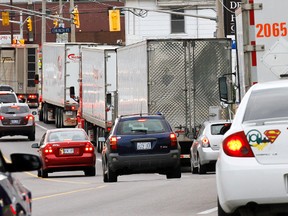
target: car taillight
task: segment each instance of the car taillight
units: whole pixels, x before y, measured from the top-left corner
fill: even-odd
[[[25,115],[25,119],[29,121],[30,120],[34,120],[34,116],[30,114],[26,116]]]
[[[0,116],[0,120],[4,120],[6,118],[4,116]]]
[[[201,138],[202,142],[202,146],[206,148],[209,147],[210,147],[210,143],[208,138],[204,136],[204,137]]]
[[[170,133],[170,135],[171,147],[176,147],[177,145],[177,137],[175,133]]]
[[[91,143],[87,143],[85,146],[85,152],[93,152],[94,151],[94,147],[93,146]]]
[[[114,136],[110,137],[109,141],[110,139],[110,144],[111,150],[117,150],[117,137],[115,136]]]
[[[10,213],[11,211],[12,215],[16,215],[17,213],[17,212],[13,205],[11,203],[10,206]]]
[[[251,148],[243,131],[239,132],[238,132],[229,136],[223,140],[223,149],[225,153],[229,156],[236,157],[254,157],[254,154]]]
[[[31,94],[33,95],[28,95],[28,98],[31,99],[36,99],[37,97],[37,95],[35,95]]]
[[[53,153],[53,151],[52,146],[48,144],[49,145],[46,145],[45,149],[44,147],[44,152],[45,154],[49,154]]]

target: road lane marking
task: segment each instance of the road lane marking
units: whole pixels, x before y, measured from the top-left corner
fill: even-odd
[[[50,198],[61,196],[69,195],[70,194],[77,193],[85,191],[94,190],[100,189],[108,186],[104,185],[100,185],[102,186],[99,186],[95,188],[89,188],[76,190],[67,192],[59,193],[51,195],[44,196],[40,197],[32,198],[32,201],[34,201]]]
[[[36,127],[37,126],[43,129],[44,130],[48,130],[48,129],[36,123]]]
[[[217,211],[219,209],[216,207],[202,212],[196,213],[200,215],[209,214]]]

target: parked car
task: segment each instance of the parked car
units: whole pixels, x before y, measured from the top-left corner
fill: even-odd
[[[55,129],[47,130],[45,134],[41,137],[40,143],[36,143],[32,144],[31,148],[37,148],[38,152],[43,164],[40,170],[38,170],[38,177],[48,178],[48,173],[66,171],[72,171],[83,170],[86,176],[96,176],[96,170],[95,168],[96,164],[96,159],[95,148],[93,144],[89,140],[88,136],[84,130],[79,128],[62,128],[60,129]]]
[[[19,135],[28,136],[28,140],[34,141],[35,139],[35,120],[34,116],[37,112],[32,112],[27,104],[23,103],[6,103],[0,105],[0,137],[7,136],[12,136]]]
[[[199,132],[194,140],[190,149],[191,157],[190,155],[191,165],[191,172],[194,173],[204,174],[208,171],[215,171],[215,165],[217,160],[220,147],[224,133],[229,129],[231,125],[231,121],[221,120],[217,121],[206,121],[202,124],[201,124]]]
[[[103,181],[106,182],[117,182],[117,176],[122,175],[141,173],[156,173],[165,174],[168,179],[173,178],[181,178],[180,153],[180,147],[178,143],[176,135],[172,130],[170,125],[164,117],[163,115],[144,115],[140,114],[138,115],[120,116],[115,121],[113,127],[105,144],[102,153]]]
[[[218,200],[218,216],[235,215],[269,215],[288,215],[287,195],[288,173],[288,147],[287,143],[288,133],[287,127],[288,123],[288,80],[283,80],[271,82],[254,84],[247,92],[243,98],[238,108],[232,124],[230,130],[225,133],[223,137],[222,147],[220,151],[216,166],[216,177]]]
[[[15,92],[7,91],[0,91],[0,104],[5,103],[19,103],[19,101],[17,95],[16,96]]]
[[[12,172],[17,172],[37,170],[41,167],[41,162],[38,156],[29,154],[24,154],[16,153],[10,155],[12,163],[7,163],[4,158],[0,150],[0,215],[31,215],[32,211],[31,207],[32,203],[32,195],[31,191],[27,188],[16,178],[12,177]]]

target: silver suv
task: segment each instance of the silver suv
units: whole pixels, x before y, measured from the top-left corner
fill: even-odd
[[[7,91],[0,91],[0,103],[19,103],[17,95],[16,96],[15,92]]]

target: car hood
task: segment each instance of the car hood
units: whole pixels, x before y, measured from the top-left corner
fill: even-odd
[[[262,164],[288,164],[288,143],[287,145],[288,129],[287,131],[288,122],[277,123],[263,123],[260,125],[255,124],[257,123],[242,124],[248,142],[251,147],[257,161]]]

